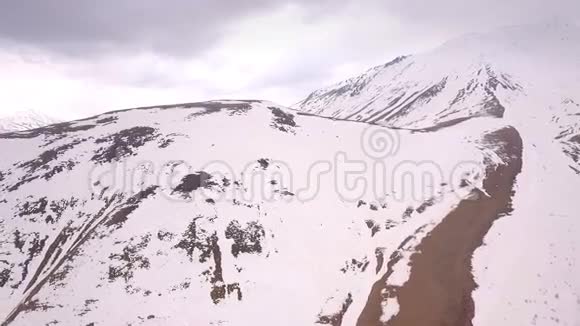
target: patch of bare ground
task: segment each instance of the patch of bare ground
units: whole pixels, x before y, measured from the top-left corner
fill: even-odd
[[[497,166],[489,165],[483,186],[489,197],[482,192],[476,189],[470,199],[464,200],[437,225],[420,243],[411,257],[411,269],[409,281],[399,288],[388,285],[388,279],[392,270],[392,265],[383,277],[373,286],[367,302],[357,322],[358,326],[382,325],[405,326],[458,326],[471,325],[474,314],[474,302],[471,295],[477,286],[472,275],[472,257],[475,250],[483,244],[484,237],[491,227],[494,221],[510,213],[512,209],[511,201],[515,179],[522,167],[522,141],[516,129],[509,127],[484,135],[484,141],[500,155],[505,163]],[[386,297],[397,297],[399,305],[399,313],[386,323],[380,320],[383,302]],[[398,261],[395,256],[391,261]]]

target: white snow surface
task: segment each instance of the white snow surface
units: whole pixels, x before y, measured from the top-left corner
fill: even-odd
[[[22,110],[16,112],[6,113],[0,112],[0,133],[18,131],[22,131],[36,128],[60,122],[59,120],[53,118],[46,115],[40,113],[34,110]]]
[[[385,267],[377,272],[376,249],[381,248],[387,258],[404,239],[422,226],[427,233],[469,190],[459,186],[463,178],[471,178],[476,186],[481,180],[481,164],[485,155],[477,146],[477,139],[466,136],[463,128],[446,129],[436,133],[415,133],[309,116],[265,102],[205,102],[192,107],[154,108],[113,113],[87,120],[72,123],[66,137],[50,136],[49,132],[37,137],[0,139],[2,148],[8,150],[19,149],[14,156],[1,162],[0,170],[4,172],[2,200],[0,204],[4,265],[11,270],[10,279],[1,289],[2,315],[8,315],[29,292],[24,286],[30,282],[36,284],[57,265],[50,263],[39,269],[43,256],[59,261],[56,253],[49,253],[49,244],[57,243],[62,229],[70,230],[70,237],[58,246],[65,252],[87,231],[83,231],[99,210],[110,211],[127,204],[116,193],[127,197],[151,185],[159,186],[154,195],[145,199],[123,224],[107,227],[105,222],[92,231],[93,235],[58,268],[69,272],[62,280],[50,278],[35,296],[38,304],[45,308],[20,313],[12,324],[25,325],[58,321],[65,324],[147,323],[151,324],[294,325],[315,324],[321,316],[336,314],[350,292],[353,302],[344,317],[344,324],[353,324],[365,303],[370,288]],[[203,260],[202,249],[196,248],[191,257],[178,245],[195,218],[200,240],[205,241],[215,232],[221,253],[223,283],[240,286],[242,300],[234,292],[215,303],[210,295],[213,287],[222,285],[222,280],[213,283],[215,251]],[[158,135],[121,160],[102,164],[90,160],[100,149],[111,145],[102,138],[137,126],[153,126]],[[254,221],[263,228],[260,252],[233,254],[231,248],[234,241],[225,236],[228,226],[236,221],[244,228]],[[217,183],[207,189],[197,189],[184,197],[174,191],[184,174],[205,170]],[[386,148],[388,157],[376,160],[377,152],[366,153],[361,141],[369,131],[398,140],[396,148]],[[58,152],[58,158],[33,173],[19,167],[24,162],[41,157],[42,151],[73,143],[77,145]],[[76,162],[74,166],[52,176],[49,180],[33,179],[10,191],[11,187],[21,181],[69,160]],[[424,185],[404,185],[399,174],[427,172],[434,180]],[[118,278],[110,278],[111,269],[120,265],[123,251],[135,262],[123,268],[132,272]],[[29,261],[28,272],[21,284],[24,263],[36,241],[45,239],[47,244]],[[52,202],[73,198],[79,200],[76,205],[66,207],[58,219],[52,208]],[[346,186],[339,176],[344,164],[356,164],[360,174],[348,177]],[[484,130],[501,127],[500,121],[489,120],[487,124],[465,124],[465,128]],[[408,207],[415,207],[428,200],[434,201],[433,206],[405,217],[403,213]],[[46,212],[22,210],[41,198],[48,200]],[[273,108],[293,119],[295,126],[277,124]],[[248,108],[242,110],[224,109],[209,114],[207,110],[233,104]],[[452,144],[454,156],[439,148],[439,144]],[[317,180],[315,172],[327,166],[331,169]],[[19,250],[16,245],[16,231],[24,243]],[[368,222],[378,226],[378,232],[373,236]],[[377,178],[387,180],[376,189],[374,184]],[[172,171],[169,167],[177,162],[186,162]],[[166,147],[160,147],[166,138],[174,141]],[[260,159],[266,159],[269,165],[263,169]],[[30,281],[38,269],[40,278]],[[345,163],[336,162],[344,154]],[[138,266],[146,258],[148,266]],[[230,180],[227,186],[220,175]],[[404,283],[405,271],[399,276]],[[213,197],[215,204],[205,201]]]
[[[65,325],[108,324],[183,325],[310,325],[323,323],[325,316],[337,315],[348,302],[341,325],[355,325],[373,285],[386,271],[386,263],[378,267],[377,251],[387,259],[410,235],[415,237],[401,248],[403,256],[388,281],[392,285],[402,285],[409,279],[410,257],[416,245],[486,176],[484,163],[501,164],[501,158],[481,142],[483,135],[508,126],[516,127],[523,141],[523,166],[513,194],[513,213],[496,221],[472,260],[476,283],[474,325],[580,325],[580,219],[576,190],[580,185],[580,70],[580,33],[575,26],[562,24],[515,27],[484,35],[471,35],[448,43],[427,53],[406,57],[315,93],[291,109],[263,101],[220,101],[125,110],[62,125],[0,136],[0,149],[11,154],[0,162],[0,318],[11,316],[20,303],[33,303],[34,309],[22,310],[13,321],[14,325],[48,324],[54,321]],[[206,187],[180,192],[184,176],[203,171],[211,177]],[[398,303],[391,298],[386,303],[383,320],[387,320],[398,312]],[[133,207],[125,220],[115,220],[115,213]],[[148,188],[153,192],[139,200],[133,196]],[[416,209],[426,202],[435,203],[420,212]],[[251,246],[237,253],[237,245]]]
[[[475,252],[473,272],[479,288],[474,292],[475,310],[474,325],[580,325],[580,227],[578,195],[580,180],[580,29],[573,24],[550,23],[506,28],[485,34],[470,35],[451,41],[432,51],[395,60],[393,64],[373,68],[361,76],[315,92],[311,96],[295,105],[298,110],[340,119],[349,119],[411,129],[429,128],[464,118],[492,116],[517,129],[523,140],[523,169],[517,180],[511,215],[498,220],[485,238],[485,245]],[[498,102],[504,109],[503,114],[491,113],[484,108]],[[436,85],[445,85],[436,92],[421,99],[420,94]]]

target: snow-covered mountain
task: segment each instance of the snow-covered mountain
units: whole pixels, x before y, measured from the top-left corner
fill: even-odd
[[[574,65],[580,33],[572,26],[532,26],[461,38],[426,54],[402,57],[339,85],[315,92],[293,110],[267,101],[228,100],[128,109],[26,131],[0,134],[0,149],[7,154],[0,162],[0,315],[5,325],[112,325],[577,325],[580,321],[580,223],[575,192],[580,185],[580,96],[574,87],[580,65]]]
[[[553,325],[562,324],[575,325],[580,323],[580,290],[578,241],[574,239],[580,233],[575,192],[580,180],[580,31],[574,24],[552,23],[504,28],[485,34],[472,34],[449,42],[427,53],[399,57],[384,65],[373,68],[361,75],[312,93],[294,107],[302,112],[330,117],[335,120],[352,120],[421,132],[438,130],[442,128],[459,128],[467,122],[472,125],[493,119],[514,127],[522,139],[523,167],[517,178],[513,198],[514,211],[494,225],[472,258],[473,273],[477,287],[473,294],[476,314],[467,317],[476,325]],[[388,325],[434,324],[432,319],[413,319],[412,314],[421,315],[417,306],[423,305],[432,309],[437,297],[415,293],[414,297],[407,294],[407,317],[393,318]],[[428,142],[424,147],[434,146],[453,155],[454,148],[445,143],[435,144]],[[400,306],[403,295],[399,293],[394,295]],[[464,324],[447,320],[446,325]],[[404,315],[402,307],[396,307],[400,315]],[[424,288],[434,286],[423,281]],[[417,299],[418,295],[432,299]],[[441,280],[437,286],[444,287]]]
[[[16,131],[21,131],[33,129],[46,126],[52,124],[57,123],[61,121],[32,110],[23,110],[12,113],[0,115],[0,133]]]
[[[542,100],[556,92],[574,94],[580,85],[580,78],[577,73],[580,62],[580,29],[574,25],[554,24],[506,28],[486,34],[469,35],[449,42],[438,48],[426,53],[399,57],[384,65],[373,68],[361,75],[314,92],[294,106],[301,111],[337,118],[374,123],[396,127],[418,128],[451,123],[478,116],[503,117],[509,100],[524,93]]]

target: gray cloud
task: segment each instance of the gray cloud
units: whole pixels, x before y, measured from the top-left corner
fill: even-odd
[[[213,45],[217,41],[225,36],[226,26],[234,26],[237,20],[249,14],[267,13],[280,6],[292,3],[305,7],[309,13],[306,24],[341,10],[353,3],[357,3],[356,15],[384,11],[387,16],[402,20],[411,30],[424,26],[427,34],[428,29],[447,30],[453,29],[470,30],[509,24],[543,20],[553,17],[575,20],[580,8],[578,0],[560,0],[547,3],[543,0],[493,0],[482,2],[455,0],[426,1],[420,0],[372,0],[355,2],[351,0],[319,1],[297,0],[177,0],[166,1],[150,0],[135,1],[131,0],[42,0],[0,0],[0,39],[13,45],[27,45],[58,54],[81,57],[93,55],[146,50],[174,56],[190,56]]]
[[[56,0],[21,0],[17,1],[0,0],[0,39],[19,45],[28,45],[60,54],[82,56],[112,52],[143,50],[152,50],[159,53],[174,55],[190,55],[200,49],[204,48],[221,37],[225,26],[245,15],[271,9],[275,6],[280,5],[280,1],[250,0],[224,1],[182,0],[165,1],[151,0],[134,1],[130,0],[72,0],[68,1]]]
[[[250,97],[259,97],[263,94],[275,94],[269,99],[289,104],[316,88],[338,81],[351,70],[336,69],[342,67],[369,67],[383,63],[398,55],[425,50],[458,35],[502,26],[539,22],[556,18],[579,22],[580,0],[495,0],[481,1],[447,0],[430,1],[420,0],[130,0],[0,0],[0,56],[2,51],[14,54],[31,66],[39,67],[66,80],[79,81],[89,80],[91,85],[102,86],[111,91],[126,88],[168,93],[180,88],[186,98],[190,89],[195,96],[218,97],[242,92]],[[185,65],[193,60],[201,64],[203,69],[184,69]],[[272,42],[271,35],[285,42],[283,52],[276,51],[281,42]],[[286,94],[279,98],[276,93],[260,93],[275,88]],[[154,60],[140,60],[141,52],[148,52]],[[112,101],[106,105],[120,106],[126,103]],[[245,60],[243,54],[253,58],[255,52],[258,60]],[[261,39],[256,31],[268,31]],[[16,66],[8,62],[0,61],[0,65]],[[35,80],[35,72],[30,72],[30,79]],[[248,78],[239,78],[246,70]],[[115,96],[98,96],[115,100]],[[243,20],[255,16],[256,21]]]
[[[580,10],[580,2],[576,0],[557,0],[553,1],[537,0],[493,0],[481,1],[447,0],[430,1],[416,0],[386,0],[383,7],[393,15],[402,19],[408,24],[421,25],[441,29],[461,29],[464,33],[472,30],[489,29],[501,26],[526,24],[542,22],[555,19],[569,21],[577,21]]]
[[[27,45],[56,54],[79,57],[124,52],[133,52],[143,50],[174,56],[189,56],[207,48],[224,37],[228,26],[234,26],[238,20],[249,15],[270,12],[282,6],[292,4],[306,7],[314,19],[341,7],[341,4],[353,0],[321,0],[317,1],[301,0],[169,0],[165,1],[153,0],[42,0],[0,0],[0,41],[15,46]]]

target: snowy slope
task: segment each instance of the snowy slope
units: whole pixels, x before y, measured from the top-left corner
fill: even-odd
[[[429,325],[580,325],[580,223],[575,192],[580,186],[580,96],[577,92],[580,34],[574,26],[538,26],[505,29],[488,35],[474,35],[453,41],[428,53],[403,57],[336,86],[315,92],[294,110],[264,101],[218,101],[129,109],[27,131],[0,134],[0,150],[11,154],[0,161],[0,320],[9,325],[61,324],[66,325]]]
[[[302,115],[266,102],[225,101],[130,110],[0,137],[0,146],[6,150],[19,149],[10,160],[2,160],[2,198],[0,202],[2,242],[1,314],[16,325],[40,324],[55,321],[64,324],[166,324],[279,325],[334,324],[338,315],[347,324],[354,324],[366,302],[370,286],[387,267],[381,259],[420,240],[460,200],[481,184],[483,162],[497,165],[500,161],[491,151],[482,151],[479,135],[504,126],[493,121],[473,127],[482,133],[470,138],[462,128],[443,130],[437,133],[414,133]],[[427,184],[411,187],[395,182],[371,184],[377,177],[373,167],[380,163],[385,176],[423,172],[437,178]],[[425,142],[453,144],[455,155],[422,149]],[[355,164],[359,175],[341,177],[348,164]],[[405,260],[399,266],[404,280]],[[408,164],[430,160],[430,164]]]
[[[373,68],[360,76],[314,92],[302,101],[296,104],[295,108],[305,112],[341,119],[370,122],[396,127],[421,128],[478,116],[502,117],[510,100],[523,94],[544,98],[553,92],[566,90],[573,94],[580,84],[577,68],[580,63],[580,29],[573,25],[558,24],[506,28],[484,35],[470,35],[451,41],[429,52],[411,56],[399,57],[385,65]],[[529,94],[525,89],[532,85],[544,88],[539,94]]]
[[[60,122],[59,120],[55,119],[39,113],[33,110],[24,110],[8,114],[6,113],[0,115],[0,133],[6,132],[27,130],[41,127]]]
[[[470,35],[449,42],[438,48],[426,53],[398,58],[384,66],[376,67],[360,76],[315,92],[295,106],[300,111],[341,119],[361,121],[414,130],[432,130],[469,121],[478,124],[482,117],[489,117],[515,127],[523,140],[523,169],[517,178],[513,199],[514,210],[505,218],[498,220],[485,238],[484,245],[475,252],[473,264],[475,280],[478,287],[474,293],[475,314],[473,321],[475,325],[580,325],[580,251],[577,193],[580,181],[580,28],[567,24],[540,24],[506,28],[486,34]],[[441,148],[451,148],[443,143]]]

